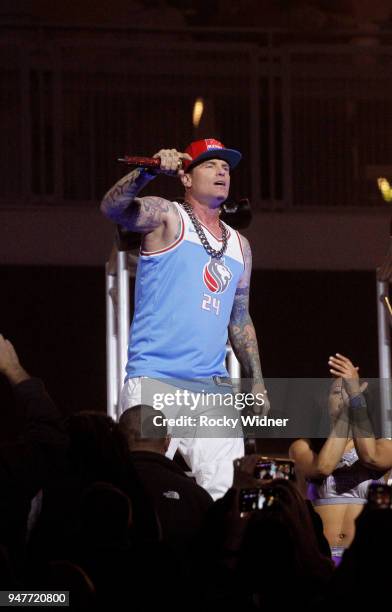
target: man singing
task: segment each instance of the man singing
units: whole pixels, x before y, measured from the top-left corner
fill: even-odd
[[[174,149],[163,149],[154,155],[160,158],[159,170],[136,169],[117,182],[103,198],[101,210],[109,219],[127,229],[143,235],[136,279],[134,319],[131,327],[126,378],[121,398],[122,411],[141,402],[140,388],[144,379],[166,379],[184,381],[183,388],[188,388],[186,381],[200,380],[208,383],[208,390],[225,393],[231,385],[225,365],[226,345],[228,334],[235,353],[241,364],[243,376],[252,380],[252,393],[262,394],[268,407],[262,373],[255,330],[248,309],[251,268],[251,249],[246,239],[219,219],[220,207],[229,195],[230,174],[240,161],[242,153],[226,147],[216,139],[205,139],[191,143],[182,154]],[[179,449],[199,483],[216,499],[225,493],[232,483],[233,470],[232,461],[244,455],[243,436],[204,438],[196,434],[190,437],[173,439],[168,452],[171,457]],[[184,188],[184,203],[177,203],[155,196],[137,197],[140,190],[160,173],[179,177]]]

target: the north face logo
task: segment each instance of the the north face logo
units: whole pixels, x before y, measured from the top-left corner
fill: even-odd
[[[163,492],[163,496],[164,496],[168,499],[172,499],[179,500],[180,498],[180,496],[178,492],[177,491],[169,490],[170,491]]]

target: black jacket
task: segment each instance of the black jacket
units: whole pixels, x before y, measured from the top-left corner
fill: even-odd
[[[213,503],[211,496],[204,489],[198,485],[175,463],[159,453],[147,451],[132,451],[131,456],[137,472],[146,490],[153,502],[162,526],[163,538],[181,553],[194,539],[202,525],[208,509]]]
[[[16,403],[16,407],[21,416],[22,430],[16,440],[0,445],[0,542],[8,548],[12,559],[18,566],[22,561],[26,532],[26,525],[32,499],[56,472],[64,466],[68,439],[62,425],[61,418],[53,402],[47,393],[41,379],[30,378],[13,387]]]

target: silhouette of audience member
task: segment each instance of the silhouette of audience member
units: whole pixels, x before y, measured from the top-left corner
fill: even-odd
[[[135,542],[132,536],[132,506],[130,500],[122,491],[110,484],[96,482],[85,490],[80,501],[80,523],[77,539],[78,545],[73,548],[73,559],[91,578],[96,588],[100,609],[105,610],[127,611],[130,607],[137,610],[158,608],[161,598],[174,573],[176,577],[176,593],[181,601],[181,585],[185,583],[185,576],[176,558],[163,543]],[[151,570],[151,558],[158,570],[154,574],[154,588],[146,588],[145,577]],[[183,556],[181,563],[187,558]]]
[[[80,532],[85,541],[95,545],[108,546],[128,546],[130,543],[130,529],[132,522],[132,505],[130,500],[124,492],[108,483],[102,482],[96,482],[83,492],[80,502]],[[99,513],[95,512],[98,507],[100,509]]]
[[[16,410],[20,414],[21,430],[17,439],[0,445],[0,541],[8,550],[11,563],[18,574],[24,562],[27,524],[32,500],[42,488],[57,476],[65,461],[68,439],[62,424],[60,415],[46,391],[42,381],[29,375],[21,365],[17,354],[11,342],[0,335],[0,373],[6,377],[12,387],[16,403]]]
[[[93,612],[100,609],[95,586],[87,573],[80,567],[76,564],[66,560],[50,561],[41,578],[42,589],[50,591],[69,591],[69,605],[71,611],[78,612]]]
[[[29,546],[32,565],[36,565],[39,560],[43,562],[57,558],[70,558],[78,541],[80,499],[87,488],[97,481],[109,483],[123,491],[131,499],[133,515],[132,538],[141,541],[159,541],[161,536],[160,526],[152,503],[144,489],[130,459],[127,445],[115,422],[107,415],[91,412],[80,412],[69,417],[65,423],[70,441],[66,467],[56,480],[49,488],[44,489],[42,503],[42,512],[32,533]]]
[[[174,462],[165,456],[170,440],[165,426],[155,427],[153,420],[157,413],[152,407],[139,405],[125,411],[120,417],[119,426],[127,440],[133,464],[144,486],[154,503],[162,528],[164,541],[170,544],[180,555],[185,554],[201,527],[207,511],[213,502],[211,496],[191,478]]]
[[[215,576],[214,582],[209,583],[206,602],[211,602],[211,609],[246,610],[277,608],[286,609],[287,599],[294,600],[297,594],[303,604],[309,601],[328,581],[333,571],[333,565],[330,559],[321,553],[307,505],[295,483],[280,479],[265,481],[254,477],[256,464],[260,459],[259,455],[249,455],[234,462],[234,479],[233,486],[224,497],[215,502],[208,515],[205,530],[201,538],[199,558],[208,573]],[[244,511],[244,494],[259,492],[261,501],[264,497],[266,502],[262,509]]]
[[[105,610],[109,609],[120,610],[130,605],[130,592],[129,583],[130,577],[138,576],[143,570],[136,568],[141,561],[131,539],[132,509],[131,501],[125,493],[111,484],[102,482],[96,482],[87,488],[82,494],[79,505],[79,517],[80,521],[77,536],[77,544],[73,551],[73,559],[90,577],[96,588],[97,596],[101,609]],[[132,588],[132,596],[134,600],[141,595],[139,579]]]
[[[265,610],[276,607],[283,610],[293,607],[308,605],[328,583],[332,575],[333,567],[331,560],[321,554],[319,550],[311,519],[305,502],[294,484],[285,480],[277,479],[261,486],[265,500],[262,509],[252,512],[247,524],[239,554],[237,574],[243,590],[244,597],[258,609]]]
[[[346,550],[342,562],[336,570],[327,591],[318,604],[318,609],[322,612],[333,609],[339,601],[339,609],[343,609],[348,606],[352,609],[363,609],[369,607],[388,605],[390,597],[388,587],[390,576],[390,565],[388,561],[388,555],[392,545],[392,509],[375,509],[365,505],[362,512],[357,518],[355,536],[351,546]]]

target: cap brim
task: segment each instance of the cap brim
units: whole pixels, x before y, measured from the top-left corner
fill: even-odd
[[[227,162],[232,170],[237,166],[241,159],[242,155],[239,151],[231,149],[210,149],[200,155],[186,167],[185,171],[188,171],[198,165],[202,162],[208,159],[222,159]]]

